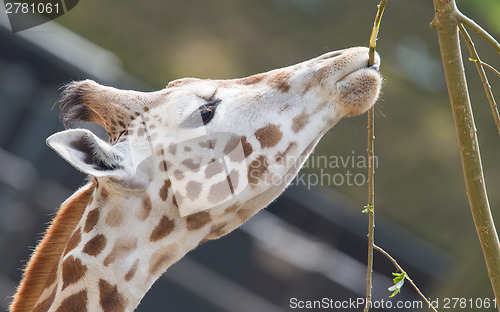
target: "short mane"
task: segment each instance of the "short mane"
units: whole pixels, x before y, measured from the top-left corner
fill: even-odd
[[[10,312],[28,312],[32,311],[44,289],[49,275],[57,264],[63,252],[69,238],[75,229],[92,197],[93,192],[95,188],[95,183],[93,182],[79,190],[64,203],[51,223],[42,240],[40,241],[32,255],[25,269],[23,278],[13,298],[10,308]]]

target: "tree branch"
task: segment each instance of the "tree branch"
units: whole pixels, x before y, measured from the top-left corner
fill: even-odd
[[[487,63],[480,60],[479,59],[480,64],[484,66],[492,71],[497,75],[500,77],[500,72],[497,70],[492,66]]]
[[[466,16],[456,9],[454,13],[456,20],[461,23],[467,26],[477,33],[480,36],[489,44],[500,54],[500,44],[486,31],[479,25],[471,19]]]
[[[463,18],[457,8],[454,0],[433,0],[435,9],[435,18],[433,24],[437,29],[442,59],[458,138],[466,188],[471,211],[489,274],[490,279],[496,300],[500,300],[500,245],[491,213],[484,179],[479,147],[477,139],[476,129],[473,117],[463,65],[458,34],[458,21],[466,21],[470,24],[470,20]],[[482,33],[482,37],[490,43],[492,37]],[[483,29],[475,26],[476,31]],[[500,304],[498,308],[500,312]]]
[[[461,34],[465,41],[468,47],[470,53],[473,59],[480,77],[483,84],[484,89],[491,108],[496,126],[500,136],[500,116],[496,102],[491,90],[491,87],[489,83],[483,67],[482,62],[476,50],[473,42],[468,33],[461,23],[458,26]]]
[[[371,107],[368,112],[367,133],[368,175],[368,204],[367,212],[369,216],[368,243],[367,277],[366,296],[366,301],[364,309],[364,312],[368,312],[371,305],[372,293],[373,254],[374,236],[375,221],[374,220],[374,176],[375,172],[374,163],[374,107]],[[374,65],[376,44],[381,20],[387,1],[388,0],[381,0],[378,6],[377,14],[375,19],[370,38],[369,47],[369,57],[368,66]]]
[[[401,272],[405,272],[402,268],[392,256],[383,249],[377,245],[374,245],[373,248],[381,253],[392,262],[397,269]],[[413,281],[413,280],[409,278],[408,274],[407,273],[405,279],[408,280],[413,287],[417,292],[424,300],[433,311],[437,312],[437,311],[432,305],[429,301],[419,289]]]

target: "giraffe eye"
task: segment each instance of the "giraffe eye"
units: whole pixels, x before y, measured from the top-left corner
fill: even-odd
[[[216,108],[217,106],[221,101],[222,100],[216,100],[214,101],[204,105],[199,108],[199,112],[202,119],[204,125],[208,124],[212,119],[214,117]]]

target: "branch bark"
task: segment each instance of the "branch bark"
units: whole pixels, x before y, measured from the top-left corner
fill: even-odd
[[[483,84],[484,89],[491,108],[495,123],[500,136],[500,114],[498,108],[485,72],[483,67],[483,63],[480,58],[476,50],[473,42],[467,31],[461,23],[458,26],[461,34],[465,41],[467,45],[472,58],[474,58],[474,62],[476,66],[479,75]]]
[[[463,24],[468,26],[469,27],[479,35],[489,44],[500,54],[500,44],[486,31],[479,25],[469,18],[457,10],[454,14],[456,19]]]
[[[426,302],[427,306],[435,312],[437,312],[436,308],[431,304],[427,298],[420,290],[410,277],[406,274],[406,275],[405,279],[409,281],[412,286],[417,292],[420,296]],[[398,270],[401,272],[405,272],[403,269],[391,255],[383,249],[377,245],[374,245],[374,248],[382,254],[392,262],[396,268]]]
[[[464,20],[463,16],[458,10],[454,0],[434,0],[435,16],[433,24],[437,29],[442,59],[458,138],[464,176],[470,207],[483,252],[493,290],[497,301],[500,299],[500,245],[491,213],[485,184],[475,126],[467,87],[458,34],[458,24]]]
[[[375,138],[374,131],[374,107],[371,107],[368,112],[367,131],[367,144],[368,166],[368,177],[367,181],[368,187],[368,205],[367,212],[369,216],[368,235],[368,244],[366,296],[365,306],[363,311],[368,312],[371,306],[372,294],[373,257],[374,235],[375,222],[374,205],[374,176],[375,172],[374,163],[374,142]],[[374,65],[375,59],[375,53],[376,43],[380,26],[381,19],[388,0],[381,0],[377,12],[371,34],[369,45],[369,57],[368,66]]]

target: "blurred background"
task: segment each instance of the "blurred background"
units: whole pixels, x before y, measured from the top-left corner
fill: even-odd
[[[88,78],[116,87],[149,91],[163,88],[173,79],[187,77],[220,79],[242,77],[304,61],[328,51],[367,44],[378,1],[314,0],[175,1],[85,0],[65,15],[48,23],[13,35],[3,9],[0,15],[0,310],[6,312],[12,294],[21,277],[20,270],[57,207],[81,185],[85,177],[61,159],[44,144],[48,136],[63,129],[55,105],[60,87],[69,81]],[[377,48],[382,58],[381,71],[385,79],[383,93],[376,107],[376,243],[394,256],[420,288],[430,299],[454,297],[494,299],[467,201],[455,131],[442,70],[436,31],[428,26],[433,17],[433,1],[389,0],[383,20]],[[325,297],[340,301],[365,297],[367,215],[361,213],[367,199],[366,169],[360,164],[318,166],[310,163],[301,172],[304,178],[321,176],[338,177],[328,183],[295,183],[275,202],[227,237],[202,245],[168,270],[141,302],[138,311],[289,311],[291,298],[302,300],[320,300]],[[465,63],[493,216],[500,222],[500,140],[480,81],[464,44]],[[345,159],[366,155],[366,115],[343,120],[322,139],[313,156]],[[500,3],[496,0],[456,0],[461,11],[478,22],[494,36],[500,39]],[[374,300],[389,299],[393,267],[389,260],[375,253]],[[500,57],[471,32],[482,60],[500,69]],[[401,294],[391,300],[419,300],[412,288],[405,284]],[[500,98],[500,78],[488,72],[494,94]],[[357,175],[361,183],[347,183],[348,175]]]

